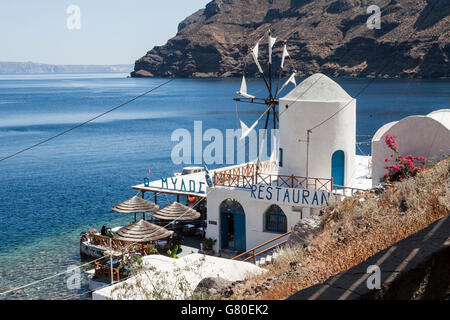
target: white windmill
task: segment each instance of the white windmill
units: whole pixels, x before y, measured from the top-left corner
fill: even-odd
[[[276,41],[269,30],[268,37],[268,47],[269,51],[268,68],[268,76],[267,78],[258,60],[259,48],[259,40],[252,50],[251,54],[260,74],[264,80],[268,93],[268,98],[260,98],[247,93],[247,88],[245,75],[243,75],[240,91],[236,93],[243,97],[233,99],[238,102],[253,103],[267,105],[266,109],[256,121],[249,127],[240,119],[241,130],[242,132],[240,139],[241,141],[247,137],[250,133],[266,115],[264,130],[264,134],[256,163],[256,168],[258,169],[261,157],[262,148],[264,144],[271,114],[273,118],[274,140],[272,144],[272,149],[270,161],[275,163],[277,151],[276,147],[277,143],[276,131],[275,130],[279,121],[277,107],[279,103],[278,96],[288,84],[293,83],[296,87],[295,75],[296,71],[294,71],[284,84],[280,88],[281,80],[283,73],[286,59],[289,55],[285,42],[283,46],[283,50],[281,63],[276,90],[273,90],[272,75],[272,50]]]

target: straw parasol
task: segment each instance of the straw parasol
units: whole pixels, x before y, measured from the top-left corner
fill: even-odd
[[[138,213],[142,212],[143,214],[143,219],[145,219],[145,212],[151,212],[159,209],[158,205],[154,203],[144,199],[137,196],[133,196],[132,198],[118,204],[112,207],[112,210],[122,213],[134,213],[135,215],[135,222],[136,220],[136,213]]]
[[[144,242],[153,241],[169,237],[171,234],[171,232],[162,227],[158,226],[147,221],[143,219],[123,227],[116,232],[116,239],[124,241],[135,242]]]
[[[182,221],[198,219],[200,217],[200,213],[196,211],[196,210],[181,204],[178,202],[173,202],[173,203],[154,212],[151,215],[156,218],[163,220],[171,220],[171,221],[175,220]]]

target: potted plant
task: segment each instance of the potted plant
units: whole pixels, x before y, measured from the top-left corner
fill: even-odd
[[[179,248],[178,245],[175,245],[173,248],[168,250],[167,252],[169,256],[170,257],[176,259],[178,259],[177,253]]]
[[[214,254],[214,252],[213,248],[215,244],[217,241],[216,239],[208,238],[204,238],[202,242],[203,246],[203,251],[207,254]]]

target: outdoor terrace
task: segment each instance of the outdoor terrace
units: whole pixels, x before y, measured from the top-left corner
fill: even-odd
[[[281,187],[311,189],[329,191],[329,192],[333,191],[333,182],[332,178],[320,178],[304,177],[292,175],[281,175],[275,172],[278,167],[276,163],[266,161],[260,163],[258,170],[256,168],[256,164],[252,163],[247,163],[239,166],[235,166],[222,169],[218,169],[214,170],[213,182],[215,186],[219,186],[235,188],[252,189],[252,185],[259,184],[266,184]]]

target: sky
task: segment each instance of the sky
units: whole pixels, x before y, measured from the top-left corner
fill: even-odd
[[[204,7],[211,0],[69,0],[2,0],[0,4],[0,61],[12,61],[23,62],[28,61],[51,64],[132,64],[156,45],[163,45],[176,34],[178,23],[191,14]],[[78,7],[80,14],[76,15]],[[73,11],[71,6],[76,6]]]

